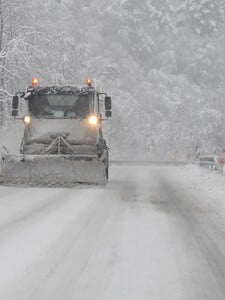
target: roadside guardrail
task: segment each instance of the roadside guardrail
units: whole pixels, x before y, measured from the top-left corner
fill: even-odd
[[[115,165],[139,165],[143,166],[156,165],[186,165],[190,162],[186,161],[158,161],[140,160],[110,160],[110,164]]]

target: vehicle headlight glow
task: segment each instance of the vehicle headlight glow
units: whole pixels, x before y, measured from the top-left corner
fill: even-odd
[[[31,117],[29,116],[24,116],[23,120],[26,125],[29,125],[31,121]]]
[[[89,124],[93,125],[97,125],[98,121],[98,120],[97,116],[93,115],[89,117],[88,120]]]

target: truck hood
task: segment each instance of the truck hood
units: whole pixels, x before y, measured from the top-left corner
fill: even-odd
[[[90,125],[86,119],[82,120],[70,119],[32,119],[32,120],[29,126],[25,128],[25,134],[24,136],[26,140],[26,144],[37,143],[49,144],[54,139],[60,136],[64,137],[70,144],[75,145],[93,145],[97,143],[97,139],[99,130],[99,125]]]

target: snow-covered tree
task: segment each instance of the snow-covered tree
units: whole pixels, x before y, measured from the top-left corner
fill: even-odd
[[[114,114],[111,130],[111,140],[115,157],[129,148],[129,156],[163,157],[166,153],[168,158],[188,155],[196,146],[210,150],[215,146],[222,147],[225,142],[224,113],[225,83],[225,58],[224,54],[225,40],[225,16],[224,1],[203,0],[199,1],[189,0],[142,0],[116,0],[111,2],[104,0],[51,0],[41,1],[15,0],[0,0],[0,91],[0,99],[6,108],[8,96],[30,84],[31,77],[38,76],[43,84],[83,84],[86,77],[92,76],[97,87],[104,89],[112,94]]]

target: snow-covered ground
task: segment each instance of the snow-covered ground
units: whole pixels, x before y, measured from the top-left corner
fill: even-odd
[[[38,188],[24,188],[0,187],[0,299],[13,299],[19,300],[34,299],[47,300],[52,299],[131,300],[154,299],[188,300],[193,299],[225,299],[225,186],[224,177],[217,173],[211,173],[206,169],[192,165],[188,166],[111,166],[111,178],[106,187],[80,186],[72,189]]]

